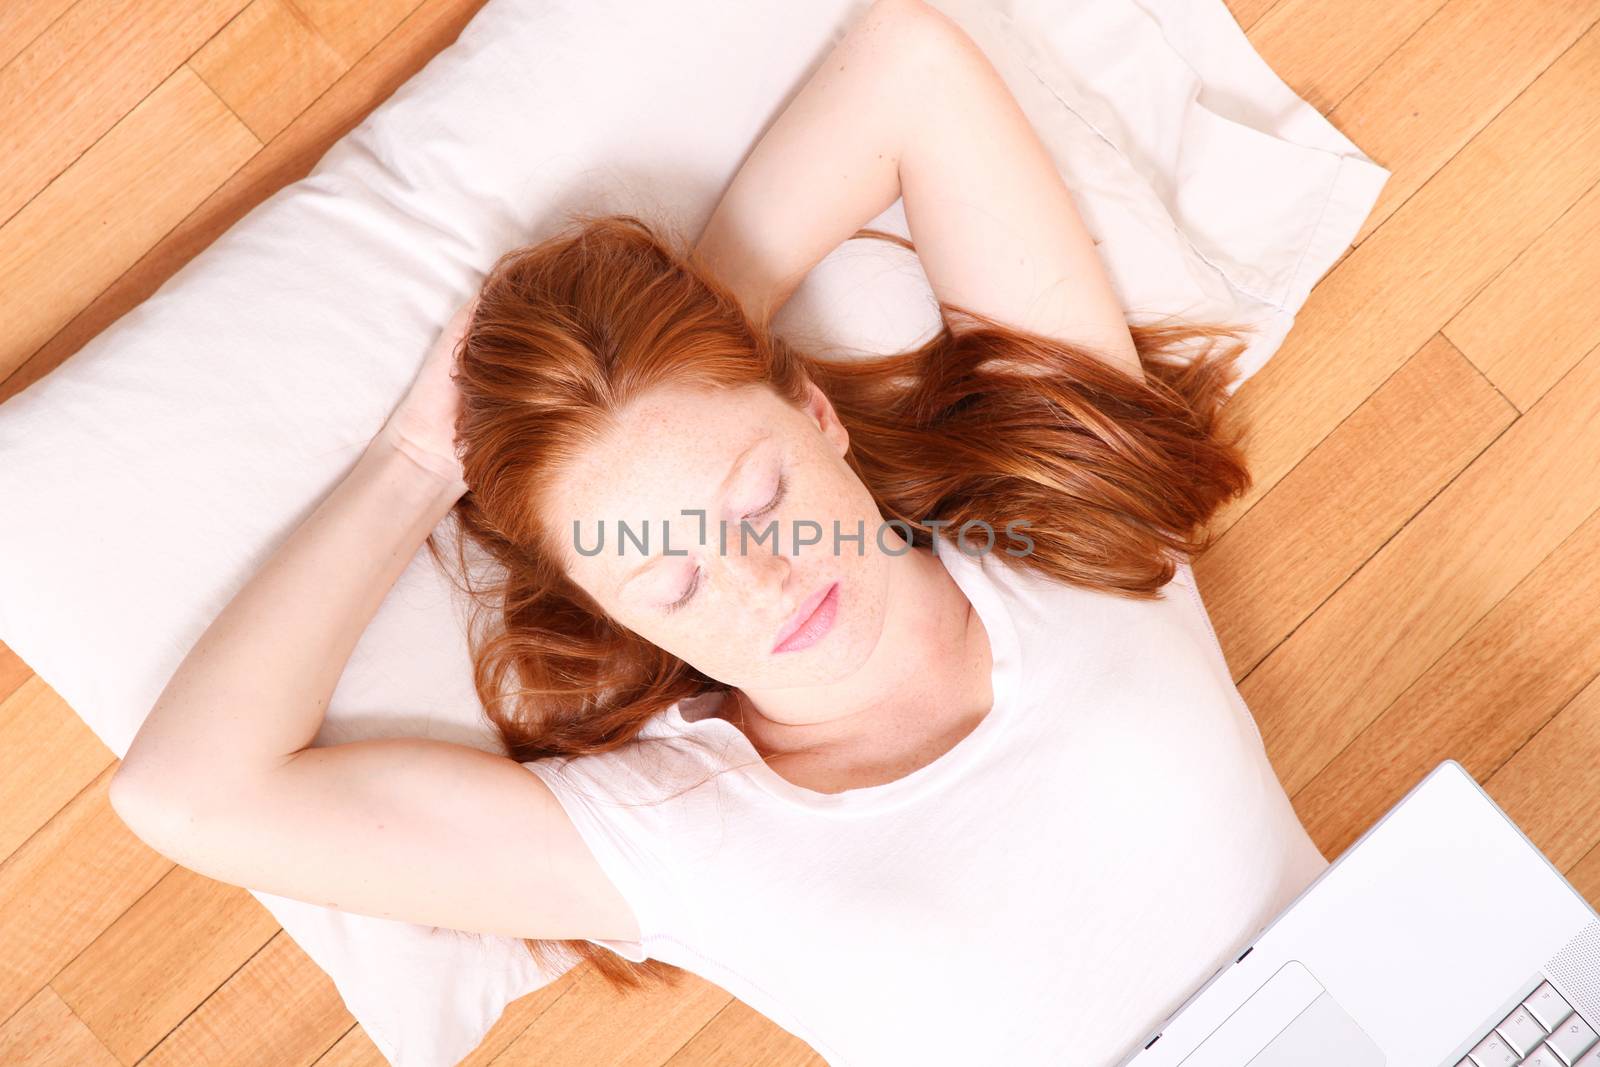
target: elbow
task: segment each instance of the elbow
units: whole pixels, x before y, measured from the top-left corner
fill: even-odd
[[[123,762],[113,774],[108,786],[108,802],[129,830],[150,848],[176,863],[207,874],[206,861],[251,823],[256,806],[248,799],[252,793],[252,779],[235,768],[217,769],[176,768],[153,762],[141,762],[137,757]]]
[[[151,843],[151,836],[147,828],[153,824],[158,806],[151,794],[151,790],[138,773],[131,771],[127,763],[123,763],[112,776],[108,790],[108,800],[113,810],[131,831],[147,843]]]
[[[181,781],[169,778],[159,782],[143,770],[124,763],[112,776],[108,790],[108,800],[112,809],[134,835],[154,850],[178,862],[178,844],[182,827],[193,823],[190,802],[185,796]]]

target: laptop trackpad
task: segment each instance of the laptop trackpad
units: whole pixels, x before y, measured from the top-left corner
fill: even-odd
[[[1199,1046],[1184,1059],[1179,1067],[1386,1067],[1387,1057],[1299,961],[1288,961]]]
[[[1247,1062],[1249,1067],[1384,1067],[1388,1059],[1348,1014],[1324,991],[1254,1058]]]

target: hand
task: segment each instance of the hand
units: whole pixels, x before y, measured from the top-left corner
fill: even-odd
[[[459,394],[453,378],[458,365],[458,349],[478,303],[476,295],[455,312],[426,356],[408,393],[390,416],[377,437],[386,440],[425,469],[458,486],[462,494],[467,491],[460,457],[455,441],[455,424],[459,410]]]

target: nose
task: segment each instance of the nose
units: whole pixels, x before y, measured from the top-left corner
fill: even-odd
[[[790,557],[785,553],[783,545],[775,543],[770,539],[758,544],[752,538],[741,551],[738,537],[730,537],[727,552],[718,556],[730,584],[736,594],[754,604],[781,599],[792,566]]]

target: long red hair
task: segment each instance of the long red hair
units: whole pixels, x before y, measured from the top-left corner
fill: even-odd
[[[620,626],[562,572],[555,536],[538,517],[554,473],[598,440],[619,408],[659,384],[763,385],[798,408],[809,380],[822,388],[849,434],[848,462],[872,494],[885,520],[903,520],[918,547],[932,543],[925,519],[982,520],[999,532],[1010,519],[1027,519],[1031,554],[1000,557],[1066,583],[1149,599],[1174,576],[1174,553],[1198,554],[1210,541],[1203,526],[1217,508],[1251,484],[1238,436],[1224,432],[1221,415],[1244,343],[1236,330],[1216,325],[1131,326],[1146,382],[1081,346],[1008,327],[965,309],[941,303],[945,324],[933,339],[911,351],[843,360],[801,350],[749,315],[730,289],[697,265],[689,242],[633,215],[578,215],[555,237],[505,253],[491,268],[460,350],[458,436],[469,490],[454,508],[461,528],[454,574],[474,605],[472,643],[476,690],[514,760],[583,756],[631,743],[648,720],[680,699],[726,687]],[[619,989],[681,973],[655,960],[635,964],[587,940],[526,940],[531,952],[551,969],[584,958]],[[915,248],[899,236],[865,229],[855,234]],[[467,559],[470,546],[489,563],[487,578]],[[443,566],[439,542],[430,535],[426,547]]]

